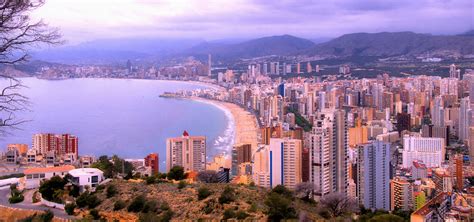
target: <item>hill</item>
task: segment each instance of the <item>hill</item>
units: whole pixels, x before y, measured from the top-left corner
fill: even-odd
[[[185,51],[184,54],[195,55],[212,54],[213,58],[226,59],[235,59],[250,58],[274,55],[280,56],[285,55],[289,55],[314,46],[316,44],[309,40],[289,35],[282,35],[280,36],[272,36],[255,39],[233,44],[212,43],[206,42],[202,43]]]
[[[412,33],[414,32],[383,32],[379,33],[361,33],[347,34],[324,43],[318,44],[312,48],[300,53],[311,56],[334,57],[369,56],[387,57],[404,55],[407,56],[458,56],[474,54],[474,36],[468,35],[446,36]]]

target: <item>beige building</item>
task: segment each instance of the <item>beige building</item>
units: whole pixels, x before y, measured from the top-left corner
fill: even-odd
[[[355,127],[352,127],[348,129],[349,141],[349,146],[354,147],[359,144],[366,143],[368,142],[368,130],[366,126],[362,126],[360,118],[359,117],[356,121]]]
[[[206,169],[206,137],[202,136],[189,136],[188,132],[184,131],[183,135],[180,137],[172,138],[168,138],[166,143],[167,145],[167,157],[166,161],[167,171],[169,171],[172,167],[177,166],[182,166],[185,171],[194,171],[198,172]]]
[[[405,179],[404,178],[396,177],[390,181],[390,190],[391,194],[390,196],[391,202],[390,206],[391,210],[400,209],[407,210],[411,210],[413,207],[413,187],[411,183]]]
[[[26,154],[28,150],[28,145],[26,144],[9,144],[8,143],[7,148],[8,151],[13,150],[17,150],[20,156],[21,155],[26,155]]]
[[[253,171],[253,179],[256,185],[264,187],[270,187],[270,170],[269,165],[270,167],[269,160],[269,147],[268,145],[264,145],[259,147],[253,157],[253,165],[252,169]]]
[[[278,185],[283,185],[290,189],[294,189],[298,183],[302,182],[302,140],[297,139],[283,138],[270,138],[270,187],[274,187]]]

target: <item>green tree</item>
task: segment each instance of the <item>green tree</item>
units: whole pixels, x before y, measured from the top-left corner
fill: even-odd
[[[185,179],[185,177],[184,168],[180,166],[175,166],[171,168],[167,175],[168,179],[173,180],[181,180]]]
[[[177,186],[178,189],[182,189],[186,187],[187,185],[188,184],[184,181],[180,181],[178,184],[178,188]]]
[[[65,210],[68,215],[73,215],[74,213],[75,207],[76,209],[76,204],[73,203],[69,203],[65,205]]]
[[[268,207],[268,211],[267,213],[269,217],[272,221],[279,221],[285,219],[297,218],[296,217],[296,212],[294,208],[292,206],[292,200],[282,195],[275,192],[270,192],[264,202],[267,207]]]
[[[62,203],[61,196],[57,191],[61,191],[64,190],[64,186],[68,183],[64,179],[58,176],[54,176],[49,180],[45,180],[47,181],[42,182],[39,188],[39,191],[44,199],[58,203]]]
[[[286,198],[292,199],[293,198],[293,194],[292,191],[291,191],[283,185],[278,185],[274,187],[271,192],[279,194],[285,197]]]
[[[23,196],[22,192],[21,192],[17,189],[17,185],[16,184],[12,184],[10,187],[10,191],[11,195],[9,199],[9,203],[13,204],[21,202],[24,200],[24,196]]]

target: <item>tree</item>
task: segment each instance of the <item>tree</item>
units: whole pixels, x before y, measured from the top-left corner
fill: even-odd
[[[218,177],[216,171],[210,170],[206,170],[198,173],[197,177],[199,181],[206,183],[217,183],[218,181]]]
[[[275,192],[270,192],[264,202],[267,207],[268,207],[268,211],[267,213],[271,221],[280,221],[284,219],[296,218],[296,212],[294,208],[292,206],[292,200],[282,195]]]
[[[355,211],[357,210],[357,205],[356,201],[349,197],[341,193],[330,193],[322,198],[320,201],[320,207],[324,210],[326,210],[331,218],[336,218]]]
[[[184,168],[180,166],[175,166],[171,168],[167,175],[168,179],[173,180],[180,180],[185,179],[185,177]]]
[[[23,0],[21,1],[2,1],[0,4],[0,31],[2,35],[0,42],[0,65],[15,65],[27,61],[29,57],[28,50],[33,47],[37,47],[43,45],[59,44],[61,36],[57,30],[50,27],[41,20],[33,20],[29,15],[32,11],[40,7],[44,4],[44,0]],[[0,134],[6,134],[11,129],[17,129],[19,125],[27,121],[16,118],[15,113],[27,109],[28,105],[28,98],[19,92],[24,87],[20,81],[13,76],[6,74],[1,74],[0,78],[7,80],[8,84],[0,89]]]
[[[23,196],[22,192],[21,192],[17,189],[17,185],[15,184],[10,185],[11,195],[9,199],[9,203],[13,204],[22,202],[24,200],[24,196]]]
[[[287,188],[283,185],[278,185],[274,187],[271,192],[279,194],[285,197],[286,198],[292,199],[293,197],[293,193]]]
[[[64,190],[64,186],[68,183],[64,179],[58,176],[54,176],[49,180],[45,180],[47,181],[42,182],[39,188],[39,191],[44,199],[58,203],[63,203],[61,198],[62,196],[60,192]]]
[[[75,211],[76,205],[73,203],[68,203],[70,204],[66,204],[64,208],[65,208],[65,210],[68,215],[73,215],[74,213],[74,209]]]
[[[182,189],[186,187],[187,185],[188,184],[184,181],[180,181],[178,184],[178,188],[177,186],[178,189]]]
[[[308,182],[303,182],[298,184],[297,183],[295,190],[296,195],[303,200],[308,201],[313,200],[314,183]]]

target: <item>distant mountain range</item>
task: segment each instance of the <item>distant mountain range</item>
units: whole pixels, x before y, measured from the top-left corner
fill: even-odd
[[[468,32],[462,35],[448,36],[421,34],[410,32],[384,32],[380,33],[361,33],[347,34],[327,42],[318,44],[311,48],[299,53],[312,56],[314,55],[321,56],[343,57],[358,56],[374,56],[387,57],[404,55],[411,56],[427,55],[434,56],[457,56],[474,54],[474,36]]]
[[[214,58],[227,59],[250,58],[273,55],[283,56],[286,55],[290,55],[315,46],[315,43],[309,40],[289,35],[283,35],[281,36],[277,36],[265,37],[232,44],[211,43],[205,42],[200,44],[185,51],[184,53],[189,55],[204,54],[211,54]]]
[[[474,30],[458,35],[439,35],[421,34],[410,32],[352,33],[324,42],[322,38],[310,40],[289,35],[273,36],[247,40],[238,39],[218,40],[207,42],[197,39],[124,39],[100,40],[54,49],[39,51],[34,54],[34,59],[63,63],[99,63],[122,62],[128,60],[173,58],[187,56],[195,56],[203,59],[207,54],[211,54],[214,60],[220,60],[229,61],[233,60],[266,56],[316,56],[326,58],[363,57],[367,56],[388,57],[404,55],[409,56],[458,56],[474,54]]]

